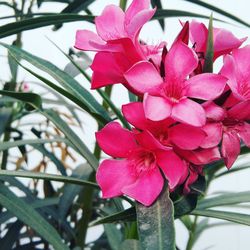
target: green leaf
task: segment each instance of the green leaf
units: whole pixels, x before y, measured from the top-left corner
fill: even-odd
[[[78,185],[70,184],[64,185],[61,197],[60,195],[59,210],[59,214],[62,220],[65,218],[69,209],[73,204],[73,202],[76,197],[81,191],[83,187]],[[83,164],[74,169],[71,177],[77,178],[85,181],[88,179],[92,171],[92,169],[87,165],[89,164]]]
[[[63,9],[61,13],[78,13],[78,12],[86,9],[91,3],[95,1],[96,0],[75,0],[71,2],[70,2],[67,7]]]
[[[32,93],[15,92],[11,91],[0,90],[0,94],[6,96],[14,98],[20,101],[22,101],[29,104],[32,108],[33,109],[40,109],[42,105],[42,100],[40,96],[36,94]]]
[[[217,197],[207,198],[202,200],[198,202],[197,208],[198,210],[205,209],[213,207],[224,206],[241,203],[250,202],[250,191],[245,191],[247,192],[230,193],[219,195],[215,196]]]
[[[46,26],[60,24],[70,22],[80,21],[84,21],[93,22],[94,18],[95,17],[87,15],[69,14],[57,14],[55,15],[49,15],[43,16],[24,19],[20,21],[9,23],[0,27],[0,38],[6,37],[12,35],[17,34],[24,31],[38,28]]]
[[[200,210],[196,209],[190,213],[193,215],[208,217],[215,218],[223,220],[225,220],[245,225],[250,226],[250,216],[249,214],[245,214],[230,212],[213,210],[209,209],[205,210]]]
[[[202,1],[198,0],[185,0],[194,4],[196,4],[206,8],[210,10],[218,13],[235,21],[244,25],[248,27],[250,27],[250,24],[244,21],[236,16],[232,15],[232,14],[227,12],[222,9],[216,7],[212,5]]]
[[[121,245],[122,238],[122,234],[120,230],[118,229],[117,229],[116,225],[110,224],[105,224],[104,227],[105,235],[106,233],[109,243],[109,244],[112,250],[118,250],[120,245]]]
[[[126,240],[121,244],[120,249],[123,250],[142,250],[142,248],[140,246],[140,242],[137,240],[132,239],[128,239]]]
[[[4,185],[0,183],[0,204],[15,215],[18,219],[32,228],[54,247],[55,250],[69,250],[68,246],[63,243],[58,233],[43,217],[30,206],[18,197],[13,193]]]
[[[138,203],[136,207],[137,213],[137,218],[139,237],[141,244],[143,249],[148,250],[154,249],[163,250],[175,250],[175,239],[174,216],[174,210],[172,202],[169,196],[169,192],[167,188],[158,198],[156,202],[152,205],[150,207],[146,207]]]
[[[53,174],[37,173],[26,171],[14,171],[4,170],[0,170],[0,176],[9,176],[20,177],[36,179],[40,179],[54,181],[68,183],[80,185],[84,185],[99,189],[99,186],[95,183],[87,181],[81,180],[82,179],[66,176],[62,176]]]
[[[219,178],[219,177],[234,173],[240,171],[245,170],[250,168],[250,166],[238,166],[233,168],[232,168],[229,170],[224,171],[214,176],[214,178]]]
[[[136,219],[136,212],[135,207],[131,207],[127,209],[120,212],[115,213],[96,220],[91,223],[91,226],[99,225],[100,224],[111,223],[125,221],[135,221]]]
[[[106,111],[84,87],[79,84],[76,80],[53,64],[48,61],[33,55],[15,46],[11,46],[1,43],[1,45],[7,48],[12,56],[18,61],[20,58],[30,63],[34,66],[43,71],[47,73],[55,79],[58,83],[62,85],[63,88],[72,94],[76,98],[83,103],[87,112],[102,119],[104,124],[112,120],[110,118]]]
[[[211,14],[209,22],[208,32],[208,36],[206,48],[205,60],[203,70],[204,73],[212,73],[213,71],[213,66],[214,52],[213,35],[213,18],[212,14]]]
[[[10,119],[12,113],[11,109],[5,108],[1,108],[0,111],[0,136],[1,138],[1,136],[5,131],[7,125]]]
[[[62,138],[58,138],[56,139],[29,139],[13,141],[2,142],[0,145],[0,151],[6,150],[10,148],[17,147],[23,145],[29,145],[42,144],[56,142],[66,142],[68,141]]]
[[[157,10],[153,18],[153,20],[158,20],[166,18],[177,17],[193,17],[209,19],[209,16],[205,15],[203,15],[187,11],[178,10],[172,9],[163,9],[161,10]],[[220,21],[223,22],[222,20],[214,18],[214,20]]]
[[[162,10],[162,7],[161,0],[151,0],[151,4],[153,8],[156,7],[157,7],[157,10]],[[160,19],[158,20],[161,27],[164,32],[165,26],[165,24],[164,19]]]
[[[50,109],[51,110],[45,110],[41,113],[44,115],[51,121],[63,132],[66,137],[71,143],[74,149],[82,155],[87,161],[94,170],[96,170],[99,164],[98,160],[96,158],[88,148],[78,136],[58,114],[54,111]]]

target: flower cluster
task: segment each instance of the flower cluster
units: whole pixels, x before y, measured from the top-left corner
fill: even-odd
[[[204,165],[223,158],[227,167],[231,167],[239,154],[241,140],[250,147],[250,78],[250,46],[239,48],[246,39],[238,39],[229,31],[217,28],[213,28],[214,60],[223,55],[224,63],[219,73],[204,73],[204,65],[208,36],[208,30],[204,24],[196,21],[182,23],[182,29],[168,50],[165,41],[156,46],[146,44],[139,39],[139,33],[144,24],[151,19],[156,10],[150,8],[150,0],[138,1],[134,0],[124,13],[119,7],[112,5],[107,6],[99,17],[95,19],[97,33],[86,30],[77,30],[75,47],[81,50],[97,52],[95,56],[91,67],[93,71],[92,82],[92,89],[119,83],[123,84],[130,91],[137,95],[139,101],[123,105],[122,112],[127,121],[134,127],[131,131],[123,128],[118,122],[112,122],[96,133],[96,138],[102,150],[113,158],[104,160],[100,165],[96,176],[103,193],[103,197],[108,198],[125,194],[147,206],[152,204],[161,192],[166,178],[171,191],[182,184],[184,194],[190,192],[190,185],[195,182],[202,171]]]

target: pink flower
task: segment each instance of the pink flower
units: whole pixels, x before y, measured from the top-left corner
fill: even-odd
[[[101,15],[95,19],[97,34],[91,31],[85,30],[79,30],[76,34],[76,38],[75,47],[81,50],[94,51],[98,52],[93,61],[91,68],[93,70],[92,85],[91,83],[92,89],[94,89],[113,84],[122,83],[134,93],[139,94],[133,88],[128,86],[123,74],[135,63],[142,60],[152,60],[157,65],[159,65],[161,60],[161,56],[160,52],[166,43],[163,42],[156,46],[148,45],[139,41],[138,36],[142,27],[154,14],[156,9],[149,9],[150,4],[150,0],[144,0],[140,1],[134,0],[124,14],[120,7],[113,5],[108,5],[104,10]]]
[[[139,132],[132,132],[122,128],[117,122],[111,122],[100,131],[95,134],[99,145],[105,153],[106,153],[117,159],[108,159],[103,161],[100,165],[97,172],[96,179],[102,190],[104,198],[110,198],[125,194],[133,198],[147,206],[151,205],[159,195],[164,185],[164,178],[161,173],[163,173],[167,179],[170,189],[174,189],[187,173],[187,169],[186,165],[173,151],[170,147],[163,146],[153,137],[151,133],[147,131]]]
[[[217,28],[213,28],[213,32],[214,52],[214,60],[216,60],[219,56],[230,53],[233,49],[240,47],[241,45],[247,38],[238,39],[229,31],[225,29]],[[206,55],[206,50],[208,35],[208,30],[206,26],[202,23],[193,20],[190,24],[190,39],[194,46],[195,51],[200,55],[200,57],[204,59],[205,53]]]
[[[150,0],[142,0],[140,1],[134,0],[124,14],[123,10],[119,7],[114,5],[110,5],[106,6],[101,15],[95,19],[97,34],[91,31],[85,30],[81,30],[77,31],[76,36],[76,40],[75,47],[81,49],[81,50],[104,51],[118,52],[123,48],[119,43],[115,44],[111,43],[114,41],[123,38],[129,38],[135,43],[136,43],[140,31],[143,25],[152,18],[156,10],[157,9],[149,9],[150,4]]]
[[[226,106],[231,106],[239,102],[243,101],[250,100],[250,45],[249,45],[242,48],[233,50],[232,55],[226,55],[224,58],[224,64],[221,70],[221,74],[227,77],[228,79],[228,84],[232,92],[232,93],[229,99],[226,103]]]
[[[207,113],[207,117],[210,122],[205,126],[209,127],[205,130],[208,136],[204,140],[204,144],[200,145],[204,148],[217,145],[222,141],[221,152],[225,162],[227,168],[231,168],[231,167],[237,158],[240,153],[240,139],[242,139],[246,146],[250,147],[250,124],[246,121],[249,121],[250,117],[250,100],[249,100],[238,103],[229,109],[224,109],[211,102],[205,103],[204,107]]]
[[[122,106],[122,111],[127,121],[138,129],[143,130],[147,130],[155,136],[162,145],[170,147],[178,147],[185,150],[193,150],[198,148],[203,142],[206,135],[202,128],[195,127],[185,124],[174,124],[176,123],[173,119],[168,119],[161,121],[152,121],[147,119],[143,108],[143,104],[140,102],[134,102]]]
[[[146,117],[153,121],[159,121],[170,117],[176,121],[194,126],[203,126],[206,121],[205,113],[200,104],[190,99],[191,98],[196,98],[204,100],[212,100],[221,95],[225,87],[227,79],[225,77],[215,74],[208,73],[195,76],[187,80],[187,76],[192,73],[197,66],[198,59],[195,53],[187,45],[180,41],[176,41],[171,48],[165,58],[164,66],[166,75],[163,79],[152,63],[146,61],[142,61],[137,63],[125,73],[125,77],[131,87],[138,91],[145,94],[143,103]]]

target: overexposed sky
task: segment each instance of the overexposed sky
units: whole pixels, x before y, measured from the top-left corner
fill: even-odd
[[[66,52],[73,46],[74,42],[75,33],[77,29],[89,29],[94,30],[94,25],[84,22],[66,23],[58,32],[52,32],[51,27],[46,27],[24,32],[23,35],[23,48],[28,51],[52,62],[62,69],[68,63],[67,59],[48,41],[47,37],[53,41]],[[210,229],[201,236],[193,250],[204,250],[211,245],[211,250],[245,250],[250,249],[250,228],[245,226],[239,226],[231,223],[229,227],[222,226]],[[143,39],[150,43],[157,43],[162,40],[166,40],[170,44],[180,29],[179,18],[170,18],[165,20],[166,29],[163,34],[158,23],[154,21],[146,25],[143,29],[141,34]],[[215,181],[209,193],[221,191],[245,191],[250,190],[250,170],[246,170],[240,173],[235,173],[222,178]],[[233,14],[250,23],[250,17],[249,13],[250,7],[250,0],[211,0],[206,2],[213,4]],[[202,14],[210,15],[210,11],[205,9],[181,0],[163,0],[164,8],[185,10]],[[226,20],[233,24],[218,22],[214,21],[214,26],[226,28],[230,30],[238,37],[250,37],[250,29],[245,27],[214,13],[214,17]],[[94,121],[87,116],[83,116],[85,132],[81,137],[87,145],[92,148],[94,144],[94,133],[96,129]],[[115,103],[120,106],[128,101],[126,92],[122,86],[116,86],[112,96]],[[118,4],[119,0],[98,0],[90,6],[91,11],[96,15],[100,14],[105,5],[113,3]],[[187,233],[183,228],[182,224],[177,221],[177,243],[181,250],[184,249],[187,239]],[[9,70],[4,57],[0,57],[0,79],[8,80],[10,76]],[[40,11],[57,12],[64,8],[63,4],[45,3]],[[34,80],[34,78],[26,72],[21,70],[19,76],[19,80]],[[0,7],[0,15],[3,16],[11,14],[8,9],[4,7]],[[90,84],[81,77],[76,78],[88,89]],[[0,40],[10,44],[14,38],[13,36]],[[0,48],[0,55],[6,55],[5,49]],[[5,23],[9,20],[0,20],[0,25]],[[188,18],[180,18],[181,21],[192,20]],[[211,222],[219,222],[216,220],[211,220]],[[201,20],[207,23],[207,20],[201,19]],[[250,43],[250,38],[246,43]],[[235,211],[233,207],[231,210]]]

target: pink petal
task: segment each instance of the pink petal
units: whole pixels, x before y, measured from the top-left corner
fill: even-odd
[[[230,169],[240,153],[240,140],[237,134],[235,133],[224,133],[223,136],[221,151],[226,165],[228,169]]]
[[[166,149],[166,147],[161,144],[149,131],[145,130],[145,131],[138,133],[134,135],[139,145],[146,149],[151,151],[155,151],[159,149]]]
[[[170,151],[162,151],[158,152],[156,157],[158,165],[160,166],[168,181],[168,182],[170,189],[174,189],[179,183],[180,185],[180,181],[182,178],[187,172],[187,166],[184,162],[184,161],[179,158],[172,150],[168,150]]]
[[[126,26],[126,30],[128,34],[129,37],[133,38],[137,38],[140,30],[141,30],[142,26],[152,18],[156,11],[156,7],[155,9],[147,9],[140,12],[135,15]]]
[[[214,148],[205,149],[201,149],[193,151],[179,150],[178,148],[178,154],[179,154],[186,160],[196,165],[202,165],[210,163],[215,161],[221,159],[221,156],[218,147],[214,147]]]
[[[153,121],[158,121],[163,120],[169,117],[171,113],[172,107],[172,103],[171,103],[166,99],[162,97],[158,97],[149,95],[145,94],[147,95],[144,95],[144,100],[143,102],[145,114],[147,118]]]
[[[217,146],[220,142],[222,138],[222,124],[220,123],[207,123],[203,128],[207,135],[200,146],[203,148],[211,148]]]
[[[186,93],[185,95],[189,97],[196,98],[204,100],[212,100],[221,95],[226,85],[227,80],[228,79],[220,75],[209,73],[205,73],[198,75],[194,76],[188,80],[184,90]]]
[[[114,157],[123,158],[127,157],[130,153],[130,152],[136,148],[137,148],[137,145],[133,135],[129,130],[122,128],[120,124],[116,122],[111,122],[106,125],[106,126],[96,133],[96,138],[98,143],[100,147],[105,153]]]
[[[216,121],[221,121],[225,118],[226,114],[226,111],[222,108],[214,103],[214,102],[209,101],[203,104],[202,105],[206,113],[207,118]]]
[[[91,31],[87,30],[78,30],[76,33],[76,38],[74,47],[81,50],[90,51],[100,51],[113,52],[117,52],[122,51],[122,49],[121,45],[118,44],[112,45],[107,44],[106,42],[101,39],[98,35]]]
[[[224,54],[227,54],[233,50],[241,46],[241,44],[248,38],[239,39],[234,36],[230,31],[224,29],[214,28],[214,57],[215,59],[220,56]]]
[[[171,117],[177,121],[194,126],[199,127],[204,125],[206,121],[205,112],[201,105],[193,101],[186,98],[185,99],[181,99],[178,103],[174,103],[172,111]],[[157,105],[154,107],[157,108]]]
[[[198,52],[204,52],[206,51],[206,47],[208,32],[208,30],[204,24],[193,20],[190,24],[190,39],[192,42],[192,44],[195,44],[195,50]]]
[[[127,34],[124,29],[125,15],[121,8],[115,5],[109,5],[107,6],[106,6],[101,15],[95,18],[95,22],[98,35],[104,40],[106,41],[118,39],[127,36]]]
[[[250,147],[250,124],[247,123],[243,123],[245,124],[241,127],[243,127],[239,133],[240,136],[243,141],[247,147]]]
[[[197,56],[194,51],[187,46],[187,45],[180,41],[175,43],[174,44],[169,51],[165,59],[165,67],[166,77],[167,81],[174,81],[178,80],[182,81],[183,80],[190,74],[191,74],[198,64],[198,60]]]
[[[161,174],[159,168],[154,168],[154,169],[147,171],[143,172],[138,178],[136,182],[130,185],[123,188],[122,191],[125,194],[133,198],[141,203],[146,206],[150,206],[156,199],[159,195],[163,187],[164,182]]]
[[[137,63],[124,74],[125,79],[126,79],[129,84],[130,85],[139,92],[142,93],[147,93],[155,94],[159,93],[159,89],[163,81],[159,73],[153,65],[152,63],[146,61],[142,61]]]
[[[135,15],[144,10],[149,8],[150,6],[150,0],[143,0],[137,1],[139,0],[133,0],[129,7],[128,8],[125,13],[125,20],[127,25],[132,19],[133,19]]]
[[[182,24],[183,23],[181,23],[183,27],[182,29],[177,36],[174,42],[174,43],[177,42],[181,41],[186,44],[188,44],[189,38],[189,23],[187,20],[186,22]]]
[[[169,135],[168,133],[169,139],[170,141],[180,148],[188,150],[193,150],[199,147],[206,136],[206,133],[200,128],[195,127],[184,124],[179,124],[175,126],[174,126],[169,129]]]
[[[143,104],[140,102],[134,102],[122,106],[122,112],[125,117],[127,121],[135,127],[141,129],[146,129],[147,125],[147,119],[146,119],[143,107]]]
[[[250,45],[248,45],[244,47],[239,49],[235,49],[232,54],[237,66],[237,80],[240,81],[245,82],[250,81]]]
[[[250,119],[250,100],[247,101],[244,101],[239,103],[235,105],[230,109],[229,108],[228,113],[227,111],[229,117],[239,120],[245,120]]]
[[[97,171],[96,178],[98,185],[101,187],[102,193],[103,198],[110,198],[118,196],[123,194],[121,190],[122,190],[122,188],[135,182],[136,180],[136,176],[133,171],[133,168],[132,168],[127,160],[104,160],[100,165]]]
[[[93,71],[92,81],[91,88],[94,89],[98,88],[112,84],[121,83],[126,83],[126,81],[123,76],[123,74],[127,69],[129,67],[129,63],[126,58],[122,53],[114,53],[102,52],[98,52],[95,56],[93,62],[91,66],[91,68]]]
[[[223,60],[223,66],[221,70],[220,69],[220,74],[228,78],[228,82],[227,83],[230,88],[234,94],[239,94],[238,91],[237,77],[236,68],[236,63],[234,59],[231,55],[226,55]]]

